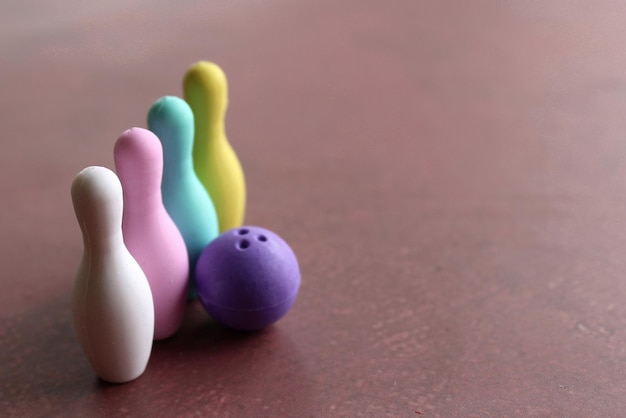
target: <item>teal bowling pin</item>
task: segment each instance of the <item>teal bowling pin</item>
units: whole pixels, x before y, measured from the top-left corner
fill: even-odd
[[[210,196],[198,178],[194,169],[192,154],[194,135],[194,125],[193,114],[188,104],[182,99],[171,96],[161,98],[154,103],[148,114],[148,128],[158,137],[162,144],[164,165],[162,182],[161,187],[164,206],[182,234],[188,251],[190,270],[190,276],[188,292],[188,299],[196,298],[194,273],[196,261],[205,246],[219,235],[219,224],[215,208]]]

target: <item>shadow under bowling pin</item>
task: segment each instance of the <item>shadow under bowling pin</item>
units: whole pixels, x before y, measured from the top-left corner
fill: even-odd
[[[183,236],[188,252],[190,271],[188,298],[192,299],[196,297],[194,276],[195,264],[202,250],[214,239],[219,235],[219,225],[214,205],[206,190],[199,180],[193,167],[192,152],[194,136],[194,124],[192,111],[187,103],[178,97],[167,96],[159,99],[151,107],[148,114],[148,128],[160,139],[163,149],[163,176],[161,187],[164,206]]]
[[[109,382],[120,383],[135,379],[144,372],[151,352],[154,329],[154,310],[151,292],[146,276],[124,244],[121,227],[123,206],[121,184],[115,173],[108,169],[94,166],[86,168],[78,174],[72,184],[71,192],[75,213],[83,235],[84,245],[83,257],[75,279],[72,295],[72,310],[75,329],[84,353],[99,377]]]
[[[147,129],[133,128],[123,132],[114,145],[114,157],[116,169],[123,187],[124,204],[122,228],[126,245],[145,273],[151,288],[154,301],[155,321],[154,340],[160,340],[173,335],[180,327],[183,317],[186,299],[189,268],[187,252],[183,238],[162,204],[161,183],[163,164],[162,147],[157,137]]]
[[[194,116],[195,134],[193,154],[194,165],[199,178],[211,197],[216,209],[221,232],[241,226],[243,222],[246,202],[246,191],[244,175],[238,158],[226,137],[224,125],[228,98],[227,81],[224,73],[217,65],[206,61],[201,61],[190,67],[185,76],[183,83],[185,99],[192,109]]]

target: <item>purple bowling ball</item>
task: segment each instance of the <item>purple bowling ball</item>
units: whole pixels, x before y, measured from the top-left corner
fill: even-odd
[[[250,331],[265,328],[278,320],[285,315],[295,301],[300,286],[300,275],[298,263],[295,255],[287,243],[275,233],[259,227],[243,226],[225,232],[205,247],[196,264],[195,275],[198,298],[205,309],[218,323],[235,329]]]

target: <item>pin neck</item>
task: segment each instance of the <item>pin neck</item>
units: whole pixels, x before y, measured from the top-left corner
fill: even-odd
[[[85,253],[92,257],[110,254],[119,250],[121,244],[123,246],[123,237],[121,229],[120,227],[118,231],[97,230],[89,232],[87,231],[83,231],[83,238]]]
[[[172,174],[181,175],[179,174],[184,173],[189,170],[193,169],[193,164],[191,152],[180,155],[174,155],[167,153],[164,154],[163,181],[171,177]]]
[[[208,129],[211,141],[212,140],[216,140],[223,139],[225,131],[224,126],[224,122],[222,121],[218,121],[220,122],[215,122],[210,124]]]
[[[162,205],[162,197],[160,187],[155,190],[145,189],[138,191],[137,190],[131,195],[125,196],[124,213],[130,213],[141,212],[146,213]]]

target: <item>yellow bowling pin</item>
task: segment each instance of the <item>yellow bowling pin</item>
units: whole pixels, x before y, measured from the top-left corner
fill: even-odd
[[[200,180],[212,198],[217,214],[220,233],[242,225],[245,209],[246,192],[244,175],[238,158],[226,137],[224,125],[228,99],[227,82],[224,72],[215,64],[204,61],[200,61],[189,68],[184,78],[183,86],[185,99],[191,108],[194,115],[194,136],[193,159],[195,170]]]

